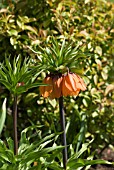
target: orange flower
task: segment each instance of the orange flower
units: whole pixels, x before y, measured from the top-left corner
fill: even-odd
[[[78,95],[80,91],[80,90],[84,91],[86,90],[86,86],[83,80],[80,76],[75,74],[76,73],[69,73],[65,75],[53,75],[51,74],[47,76],[46,77],[43,82],[45,84],[47,84],[47,86],[41,86],[40,89],[40,93],[44,98],[49,97],[52,99],[56,98],[60,98],[62,96],[71,96]]]
[[[62,95],[65,96],[71,96],[78,95],[81,89],[82,91],[86,90],[86,86],[84,82],[80,76],[73,73],[69,73],[65,75],[64,75],[62,83]]]
[[[60,98],[62,96],[61,87],[62,87],[61,84],[62,80],[62,76],[56,75],[49,75],[44,79],[43,83],[46,84],[50,85],[48,86],[40,86],[40,93],[44,98],[49,97],[52,99],[56,98]]]
[[[47,76],[43,81],[44,84],[47,84],[47,86],[40,86],[40,90],[39,88],[40,91],[40,94],[45,98],[49,96],[53,89],[52,84],[52,78],[49,76]]]
[[[52,99],[56,98],[60,98],[62,95],[62,85],[61,87],[62,80],[62,76],[57,75],[53,77],[52,80],[53,90],[51,94],[50,95],[51,100]]]

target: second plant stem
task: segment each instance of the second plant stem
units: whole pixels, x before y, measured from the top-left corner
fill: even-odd
[[[18,143],[17,130],[17,96],[14,96],[13,110],[13,123],[14,137],[14,154],[17,155],[18,153]]]

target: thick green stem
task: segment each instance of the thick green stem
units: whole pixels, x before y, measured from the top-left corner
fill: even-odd
[[[18,153],[18,143],[17,130],[17,96],[14,97],[13,110],[13,122],[14,136],[14,154],[17,155]]]
[[[60,97],[59,100],[59,105],[60,113],[61,127],[61,131],[63,132],[61,136],[62,140],[62,145],[64,146],[63,153],[63,161],[64,169],[66,170],[67,158],[67,144],[66,140],[65,125],[65,121],[64,110],[63,101],[63,97]]]

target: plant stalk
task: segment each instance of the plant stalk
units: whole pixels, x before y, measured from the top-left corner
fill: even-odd
[[[17,96],[14,96],[13,110],[13,122],[14,136],[14,154],[17,155],[18,153],[18,143],[17,130]]]
[[[64,108],[63,101],[63,97],[60,97],[59,99],[59,103],[60,115],[61,129],[62,133],[63,132],[61,136],[62,144],[64,146],[63,153],[63,165],[65,170],[66,170],[67,158],[67,144],[66,140],[65,125],[65,121]]]

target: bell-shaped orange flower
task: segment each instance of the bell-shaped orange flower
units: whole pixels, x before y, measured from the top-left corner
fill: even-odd
[[[84,91],[86,90],[86,86],[82,78],[78,75],[74,73],[68,73],[64,75],[58,75],[60,74],[55,75],[51,74],[47,76],[46,77],[43,81],[44,84],[47,84],[47,86],[41,86],[40,89],[40,93],[44,98],[49,97],[52,99],[56,98],[60,98],[62,96],[75,96],[73,95],[77,96],[79,94],[80,90]]]
[[[50,75],[46,76],[46,77],[43,81],[43,83],[47,84],[47,86],[40,86],[40,93],[44,98],[49,97],[52,99],[56,98],[60,98],[62,95],[62,88],[61,90],[62,86],[61,87],[62,80],[62,76],[60,75]]]
[[[63,76],[62,87],[62,95],[65,96],[71,96],[78,95],[80,91],[80,90],[84,91],[86,90],[86,86],[83,80],[80,76],[75,74],[76,73],[69,73]]]

